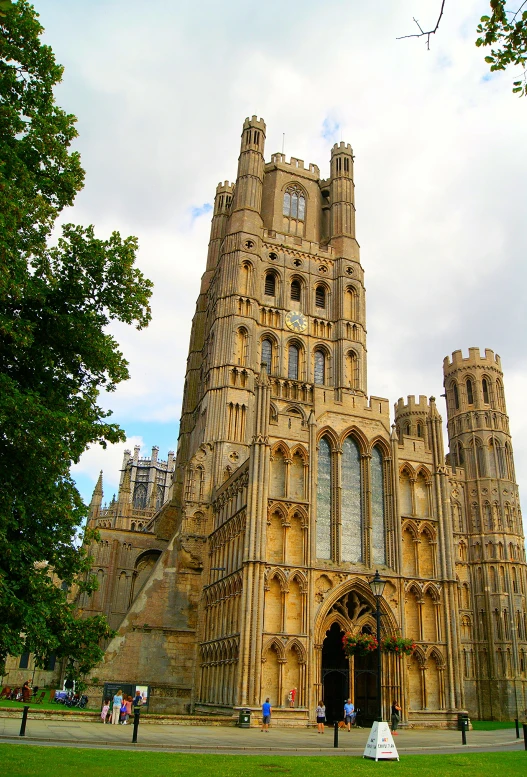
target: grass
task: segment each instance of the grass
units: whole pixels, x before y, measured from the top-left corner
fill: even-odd
[[[275,774],[290,777],[317,777],[338,772],[339,777],[366,777],[377,774],[383,769],[409,777],[464,777],[469,773],[473,777],[497,777],[505,772],[508,777],[524,777],[527,772],[527,752],[480,753],[433,755],[414,755],[402,756],[401,762],[379,763],[352,756],[336,757],[212,755],[83,749],[0,744],[0,761],[3,773],[12,777],[55,777],[59,768],[61,773],[69,772],[79,777],[107,777],[110,773],[127,774],[132,773],[147,777],[171,776],[186,777],[256,777]]]
[[[474,720],[470,719],[474,730],[481,731],[492,731],[502,729],[507,729],[516,727],[514,721],[496,721]],[[520,732],[521,730],[521,722],[520,724]]]
[[[83,711],[78,708],[70,707],[66,707],[65,705],[51,702],[49,702],[49,692],[41,704],[37,704],[33,701],[28,702],[31,710],[35,709],[54,710],[60,710]],[[0,707],[19,709],[21,714],[24,706],[25,706],[23,702],[0,699]],[[100,711],[100,707],[89,707],[84,708],[85,711]]]

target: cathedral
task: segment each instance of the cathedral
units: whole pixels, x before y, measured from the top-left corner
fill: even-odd
[[[103,507],[102,475],[90,505],[90,524],[101,533],[91,548],[100,589],[78,603],[85,615],[104,612],[118,635],[109,642],[92,691],[108,682],[148,685],[153,711],[235,715],[241,707],[257,711],[268,696],[278,725],[309,725],[319,698],[325,701],[329,720],[341,717],[344,699],[351,697],[365,722],[374,718],[380,703],[386,720],[394,698],[402,705],[402,725],[453,727],[460,712],[481,719],[513,719],[527,708],[526,558],[500,358],[490,350],[456,351],[443,361],[449,452],[445,455],[441,419],[433,396],[398,399],[391,420],[389,400],[368,394],[364,271],[356,238],[352,147],[342,142],[332,147],[329,178],[321,178],[318,166],[277,152],[264,161],[265,123],[254,116],[244,121],[236,181],[217,186],[207,258],[191,332],[177,454],[160,461],[156,447],[148,459],[126,450],[118,497]],[[382,653],[381,700],[377,696],[375,656],[344,655],[343,634],[376,634],[376,601],[369,584],[376,570],[386,582],[380,602],[382,637],[405,637],[416,643],[412,655]],[[288,699],[290,690],[297,689],[294,707]]]

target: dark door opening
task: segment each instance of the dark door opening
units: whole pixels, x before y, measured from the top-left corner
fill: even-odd
[[[373,721],[377,719],[378,710],[377,703],[377,689],[376,685],[377,673],[377,656],[375,651],[366,656],[355,656],[354,663],[355,708],[357,709],[357,725],[362,726],[370,726]]]
[[[328,723],[343,719],[343,706],[349,694],[349,662],[343,651],[342,642],[343,632],[338,624],[334,622],[328,632],[322,646],[322,670],[323,698],[326,709],[326,718]]]

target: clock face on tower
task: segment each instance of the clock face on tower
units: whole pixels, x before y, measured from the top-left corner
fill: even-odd
[[[288,328],[297,333],[303,332],[306,330],[308,322],[306,317],[301,313],[297,311],[290,311],[286,314],[285,321]]]

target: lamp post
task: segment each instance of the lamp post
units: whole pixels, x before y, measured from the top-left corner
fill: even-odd
[[[375,614],[376,618],[377,656],[377,675],[376,679],[377,685],[377,698],[378,708],[377,721],[383,721],[382,708],[381,690],[382,684],[381,682],[382,678],[381,645],[381,618],[382,614],[380,608],[380,600],[382,596],[386,582],[380,576],[377,569],[374,576],[369,582],[370,587],[375,597],[376,603],[376,610]]]

